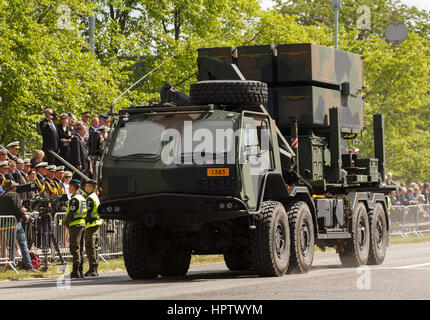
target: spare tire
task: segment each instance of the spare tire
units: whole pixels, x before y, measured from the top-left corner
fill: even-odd
[[[268,100],[268,88],[267,84],[259,81],[233,80],[214,80],[210,81],[202,81],[192,84],[190,88],[190,96],[193,104],[202,105],[212,104],[234,106],[240,107],[241,106],[252,106],[266,104]]]

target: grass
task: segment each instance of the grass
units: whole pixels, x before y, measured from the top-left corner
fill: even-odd
[[[0,269],[0,281],[12,280],[18,280],[34,278],[39,278],[58,277],[65,274],[61,271],[59,271],[59,266],[50,266],[46,272],[39,271],[40,269],[35,273],[30,272],[18,269],[19,273],[18,275],[9,267],[1,264]],[[406,239],[399,236],[390,236],[390,246],[399,245],[413,244],[415,243],[430,242],[430,233],[426,233],[422,235],[424,237],[412,236]],[[213,263],[224,263],[223,255],[193,255],[191,261],[191,265],[201,265]],[[98,271],[103,272],[121,270],[125,270],[123,258],[107,259],[108,264],[100,260]],[[334,248],[327,248],[326,252],[334,252]],[[88,268],[88,261],[84,265],[84,273]],[[72,268],[72,264],[70,261],[68,264],[70,271]],[[315,252],[321,252],[320,248],[315,248]]]

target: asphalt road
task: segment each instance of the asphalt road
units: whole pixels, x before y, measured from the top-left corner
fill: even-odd
[[[342,268],[337,253],[316,253],[312,270],[308,274],[288,275],[281,278],[262,278],[252,275],[228,271],[223,263],[191,267],[186,277],[181,279],[159,279],[147,281],[132,281],[125,272],[106,272],[97,278],[72,280],[69,287],[64,282],[57,286],[57,278],[0,282],[0,299],[127,299],[270,299],[419,299],[430,299],[430,242],[420,244],[393,246],[388,248],[387,257],[383,265],[368,269]]]

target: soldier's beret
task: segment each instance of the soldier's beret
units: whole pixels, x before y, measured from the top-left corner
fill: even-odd
[[[80,183],[80,180],[76,179],[72,179],[69,183],[69,184],[73,184],[80,185],[81,181]]]

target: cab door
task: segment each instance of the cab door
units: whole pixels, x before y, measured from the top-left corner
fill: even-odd
[[[242,119],[241,132],[239,150],[239,160],[242,184],[241,195],[248,205],[249,210],[255,210],[257,206],[262,180],[266,172],[273,170],[273,158],[271,154],[273,150],[265,146],[262,149],[261,140],[261,130],[258,130],[258,125],[261,120],[253,117],[248,117],[244,116]]]

